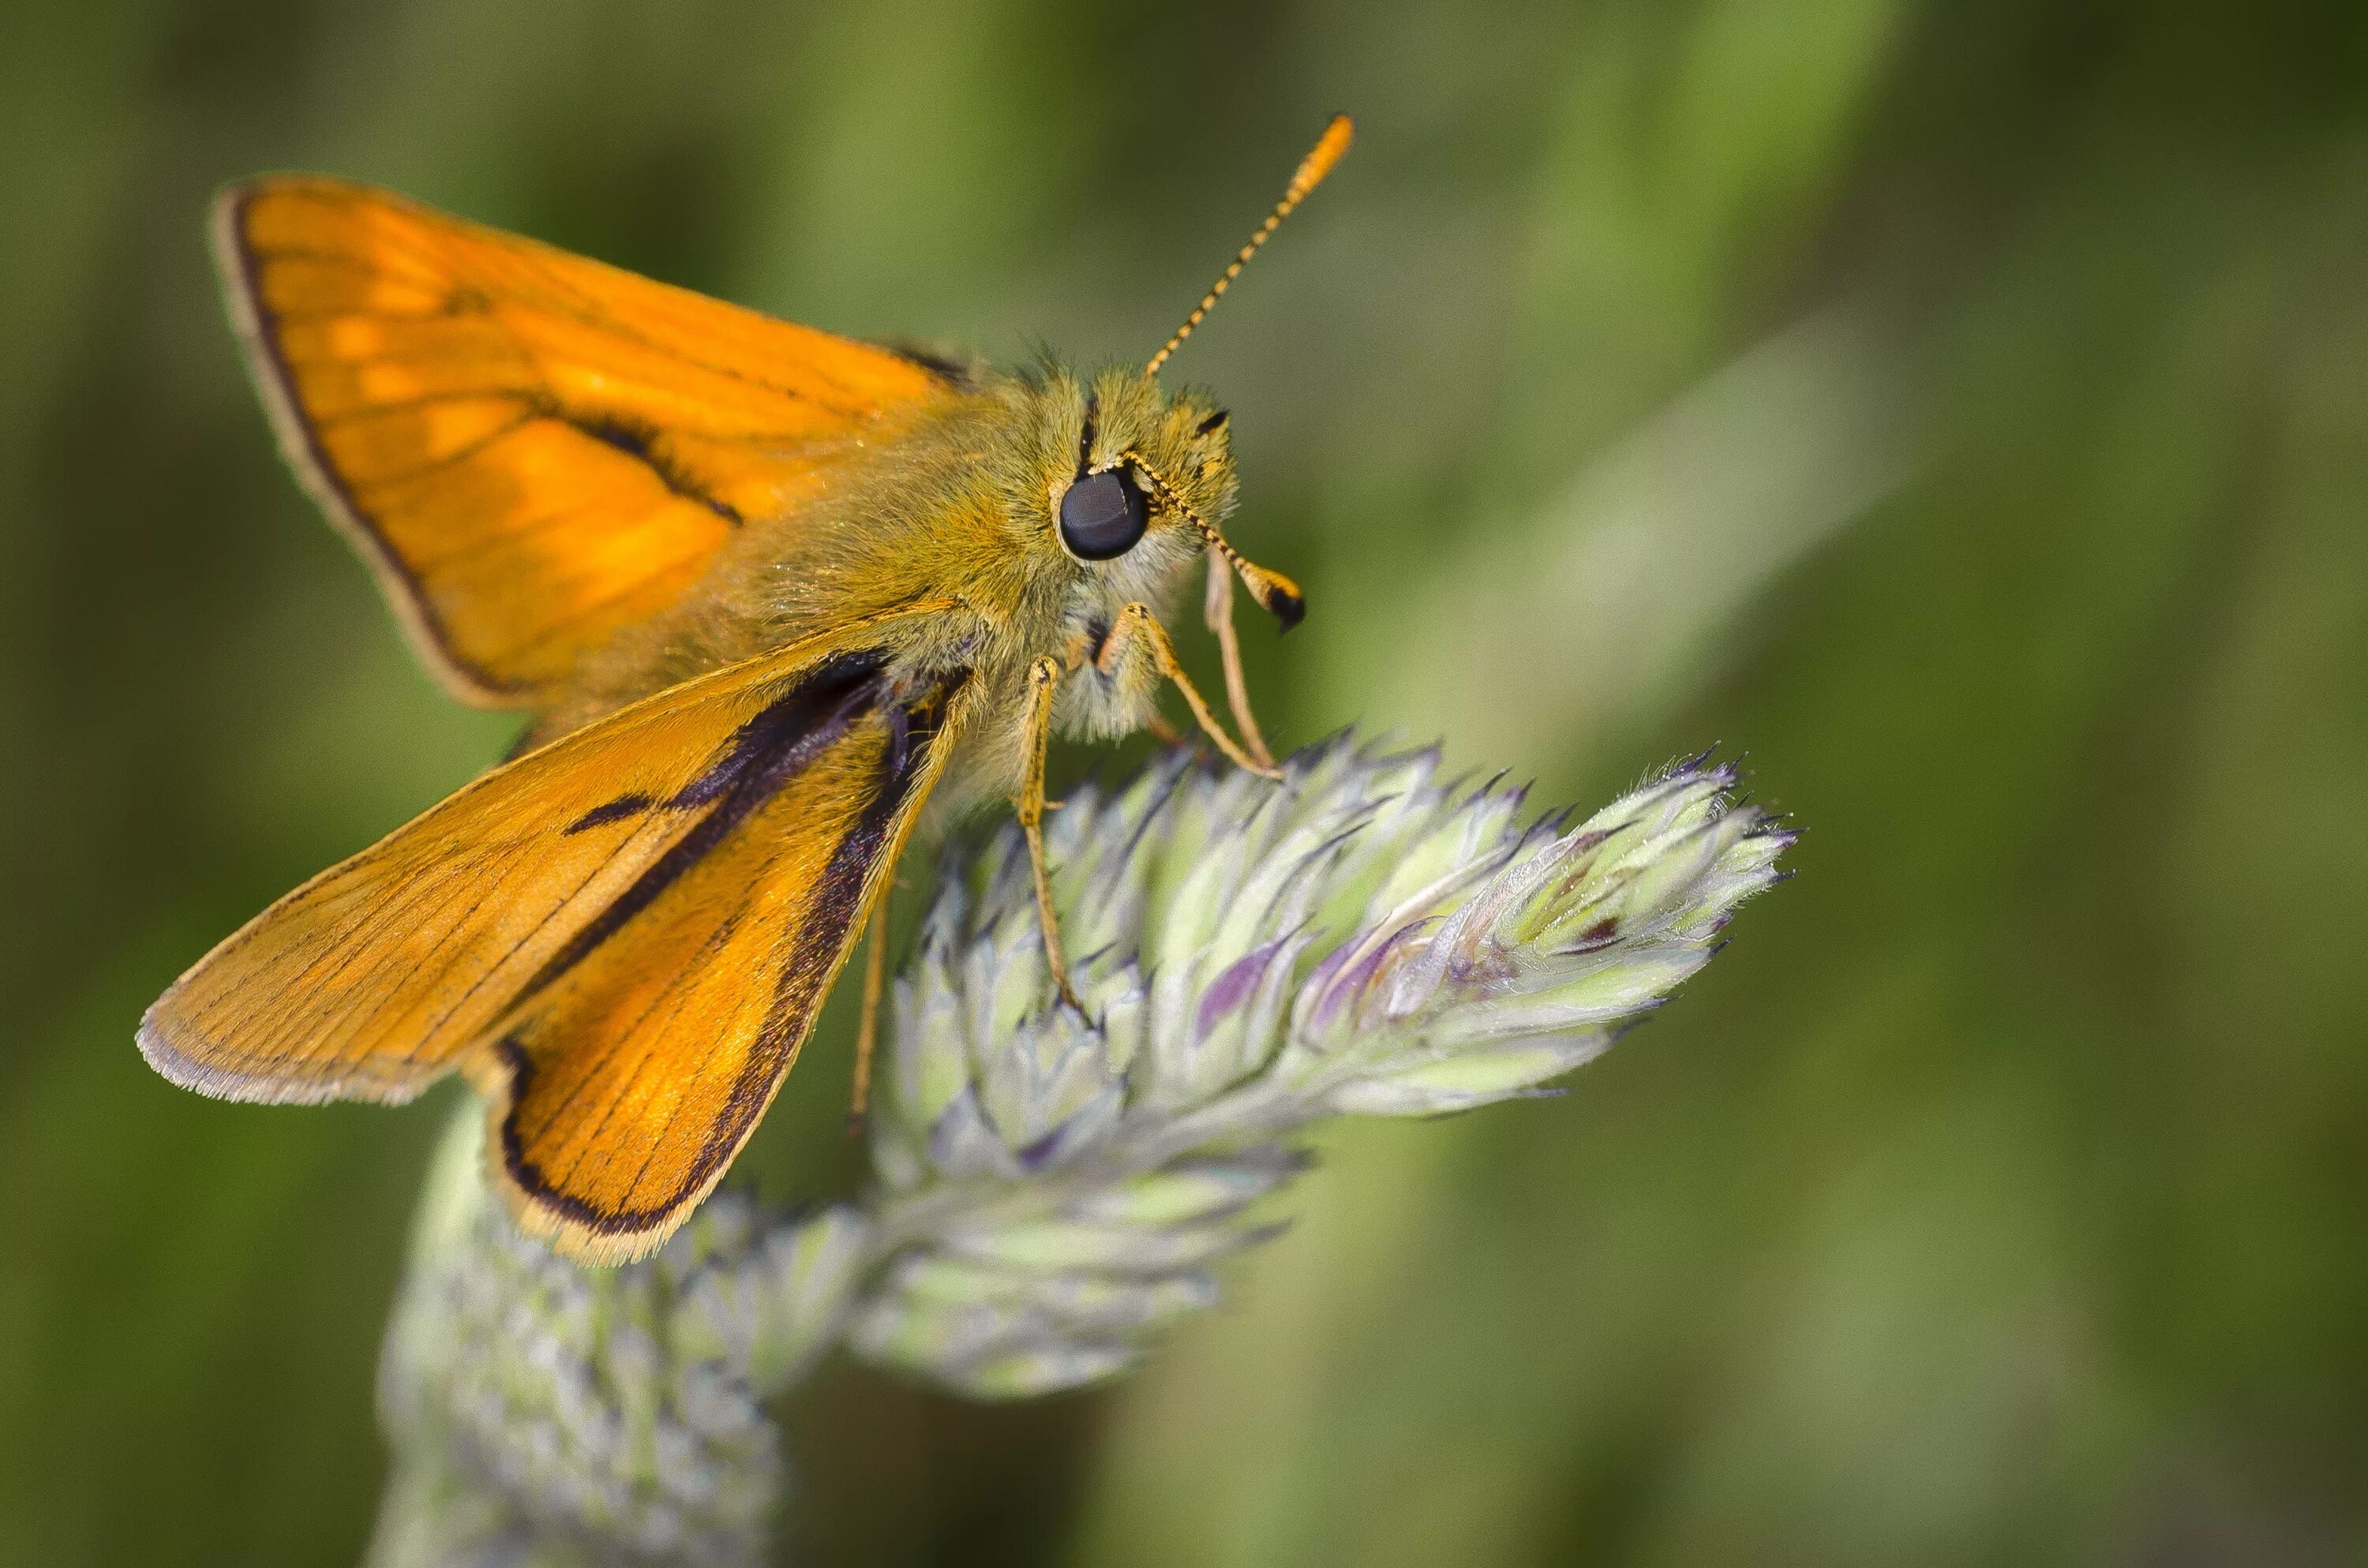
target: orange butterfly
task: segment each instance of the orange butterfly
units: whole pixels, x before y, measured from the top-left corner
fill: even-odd
[[[178,1085],[237,1100],[402,1102],[457,1068],[489,1099],[488,1169],[521,1226],[587,1262],[620,1263],[654,1251],[712,1188],[768,1106],[932,796],[949,809],[1009,792],[1029,839],[1051,971],[1074,1006],[1044,879],[1042,761],[1050,729],[1110,737],[1154,723],[1160,682],[1175,681],[1201,728],[1240,766],[1275,773],[1247,708],[1231,626],[1229,567],[1287,628],[1304,605],[1290,581],[1240,559],[1215,528],[1236,493],[1224,411],[1158,389],[1155,374],[1281,222],[1348,149],[1343,116],[1302,163],[1281,203],[1175,335],[1142,371],[1019,376],[857,342],[768,318],[337,180],[282,176],[231,187],[216,202],[213,233],[232,308],[282,449],[309,490],[367,558],[429,667],[464,701],[533,713],[522,754],[280,900],[209,953],[147,1011],[138,1039],[148,1062]],[[1239,745],[1182,675],[1156,612],[1203,556]],[[860,1106],[882,978],[874,937],[858,1071]]]

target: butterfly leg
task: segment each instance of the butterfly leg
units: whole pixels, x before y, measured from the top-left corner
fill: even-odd
[[[1233,574],[1224,559],[1212,550],[1208,552],[1208,574],[1204,606],[1204,620],[1218,640],[1230,709],[1246,751],[1267,769],[1272,769],[1275,762],[1251,710],[1233,616]]]
[[[893,890],[893,867],[869,921],[869,939],[863,980],[848,1129],[849,1137],[860,1135],[866,1119],[874,1052],[884,991],[888,931],[888,904]]]
[[[1045,806],[1044,770],[1054,697],[1062,670],[1060,661],[1048,654],[1037,658],[1029,669],[1025,726],[1026,765],[1013,802],[1028,845],[1047,964],[1062,999],[1082,1015],[1083,1010],[1072,988],[1052,897],[1041,822]]]
[[[1097,668],[1106,675],[1118,675],[1123,666],[1146,659],[1153,672],[1177,685],[1199,726],[1227,758],[1244,769],[1274,779],[1283,776],[1271,760],[1259,761],[1224,732],[1212,710],[1180,665],[1168,635],[1144,602],[1136,601],[1124,606],[1097,660]]]
[[[1155,710],[1144,722],[1143,728],[1163,745],[1173,747],[1187,744],[1187,735]],[[1074,671],[1085,665],[1089,639],[1082,635],[1073,642],[1064,663],[1064,670]],[[1159,677],[1156,668],[1150,674],[1149,682],[1155,685]]]

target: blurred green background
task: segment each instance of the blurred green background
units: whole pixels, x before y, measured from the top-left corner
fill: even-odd
[[[359,1552],[381,1474],[370,1408],[374,1351],[438,1108],[275,1110],[202,1102],[148,1074],[131,1042],[137,1013],[188,961],[279,892],[425,807],[500,753],[508,724],[447,705],[409,661],[365,575],[279,468],[220,314],[199,232],[215,185],[266,168],[328,169],[819,325],[1096,362],[1146,354],[1240,240],[1329,110],[1360,115],[1360,146],[1175,365],[1231,405],[1247,498],[1234,537],[1308,585],[1314,613],[1286,643],[1244,619],[1269,730],[1297,743],[1353,721],[1400,727],[1589,806],[1665,757],[1723,739],[1809,827],[1797,881],[1745,913],[1731,952],[1563,1100],[1328,1137],[1294,1233],[1229,1272],[1227,1301],[1121,1386],[1030,1407],[973,1407],[847,1369],[783,1412],[803,1479],[783,1551],[817,1562],[1866,1564],[2368,1562],[2368,22],[2357,6],[2038,0],[1637,0],[1227,4],[1130,11],[1070,0],[905,0],[889,5],[91,0],[8,8],[0,101],[0,1562],[336,1564]],[[745,1165],[783,1199],[848,1182],[842,1009]]]

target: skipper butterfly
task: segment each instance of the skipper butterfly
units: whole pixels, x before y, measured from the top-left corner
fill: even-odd
[[[1032,857],[1048,967],[1073,1006],[1040,834],[1049,733],[1110,738],[1157,722],[1156,697],[1171,681],[1213,744],[1240,767],[1277,773],[1248,709],[1230,615],[1233,576],[1288,628],[1304,607],[1289,579],[1241,559],[1217,528],[1236,496],[1225,413],[1192,393],[1164,393],[1156,374],[1271,233],[1348,149],[1350,123],[1334,119],[1269,216],[1168,343],[1141,370],[1017,375],[797,326],[436,212],[379,189],[312,176],[262,177],[222,193],[212,231],[232,312],[282,449],[305,486],[370,564],[422,659],[462,701],[533,715],[514,758],[281,899],[206,955],[146,1012],[138,1041],[159,1073],[198,1092],[252,1102],[404,1101],[457,1069],[489,1102],[488,1173],[523,1229],[590,1263],[627,1262],[655,1250],[715,1186],[779,1088],[860,935],[876,917],[923,806],[1012,798]],[[1238,743],[1184,676],[1158,613],[1202,561]],[[882,981],[873,937],[857,1073],[860,1108]]]

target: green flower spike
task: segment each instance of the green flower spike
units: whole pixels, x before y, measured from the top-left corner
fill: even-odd
[[[1160,1326],[1217,1299],[1212,1265],[1275,1233],[1275,1193],[1304,1167],[1294,1131],[1332,1114],[1430,1116],[1530,1095],[1596,1055],[1709,959],[1736,903],[1772,883],[1793,832],[1732,795],[1736,771],[1701,756],[1677,766],[1588,819],[1523,822],[1521,791],[1441,781],[1435,752],[1381,754],[1341,738],[1293,756],[1281,787],[1171,754],[1118,790],[1081,789],[1050,824],[1053,887],[1084,1016],[1053,1000],[1017,828],[950,849],[915,960],[894,984],[892,1039],[871,1136],[878,1187],[857,1202],[766,1223],[743,1197],[719,1196],[652,1261],[612,1271],[579,1270],[515,1235],[476,1181],[475,1108],[463,1110],[433,1183],[387,1353],[381,1399],[399,1460],[373,1554],[379,1565],[757,1561],[781,1470],[762,1401],[792,1386],[832,1347],[982,1398],[1030,1396],[1109,1377],[1137,1358]]]

